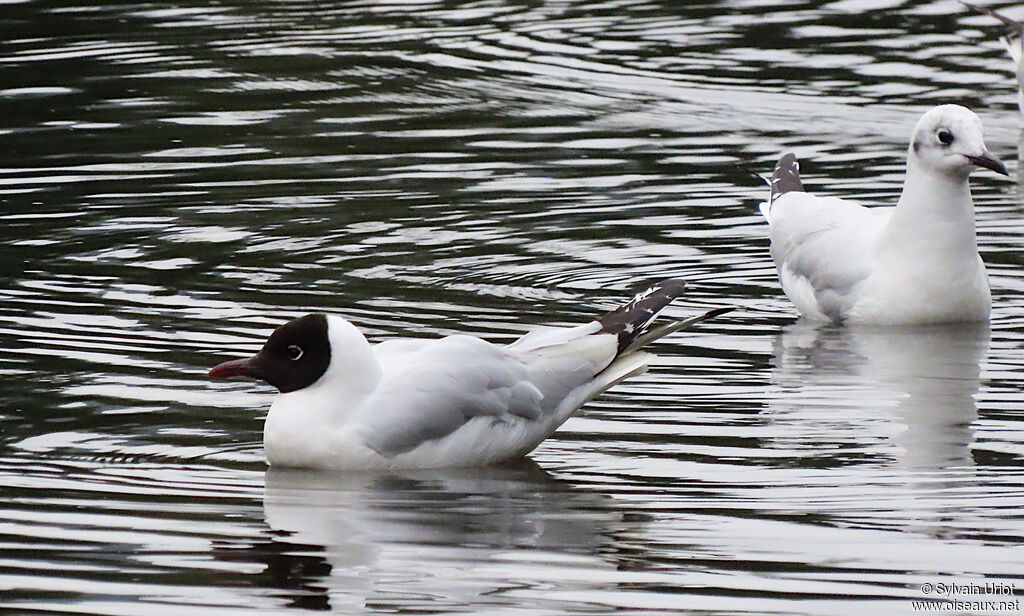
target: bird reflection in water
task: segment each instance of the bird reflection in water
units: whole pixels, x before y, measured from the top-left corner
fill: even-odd
[[[861,328],[817,327],[801,321],[787,327],[775,342],[772,382],[783,389],[784,395],[773,403],[773,411],[781,418],[793,412],[798,421],[827,417],[830,421],[856,425],[862,429],[839,436],[835,431],[820,433],[822,440],[853,438],[853,448],[872,461],[877,461],[877,450],[864,443],[863,435],[872,435],[899,446],[895,456],[902,467],[919,471],[938,470],[974,464],[970,448],[973,438],[972,424],[979,415],[975,398],[980,386],[981,363],[988,352],[990,333],[987,324],[888,328]],[[858,457],[851,452],[847,461]]]
[[[264,519],[273,532],[268,539],[239,548],[237,542],[218,550],[219,556],[234,559],[267,563],[265,572],[253,578],[255,584],[269,590],[295,608],[359,612],[372,608],[390,611],[416,606],[466,606],[478,601],[481,596],[515,587],[515,580],[506,580],[507,588],[497,586],[492,578],[472,574],[483,563],[497,568],[508,555],[546,553],[567,554],[594,561],[588,566],[615,569],[620,565],[606,560],[621,551],[616,538],[625,533],[633,535],[646,516],[621,513],[607,495],[586,491],[552,476],[527,458],[514,464],[479,468],[346,473],[270,467],[265,476]]]

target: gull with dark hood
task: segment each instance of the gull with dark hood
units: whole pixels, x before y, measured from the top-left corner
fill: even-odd
[[[657,327],[650,326],[657,313],[683,293],[684,281],[673,279],[660,282],[621,307],[592,322],[574,327],[544,328],[527,334],[510,345],[496,345],[471,336],[456,335],[438,339],[397,339],[371,345],[352,323],[336,315],[310,314],[280,326],[253,357],[221,363],[209,372],[211,378],[247,377],[267,381],[281,392],[271,407],[263,433],[267,459],[273,465],[336,469],[427,468],[482,465],[526,455],[565,422],[580,406],[622,380],[645,371],[652,356],[640,349],[661,337],[732,310],[728,307]]]
[[[326,372],[331,360],[331,351],[328,336],[328,320],[325,314],[310,314],[287,323],[276,330],[257,354],[249,358],[224,362],[210,371],[209,376],[218,379],[239,376],[262,380],[274,386],[282,393],[296,391],[312,385]]]

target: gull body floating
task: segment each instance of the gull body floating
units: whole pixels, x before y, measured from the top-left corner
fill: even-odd
[[[1005,165],[985,148],[981,120],[967,108],[947,104],[928,111],[915,126],[907,156],[907,171],[902,193],[895,207],[868,208],[837,197],[817,197],[803,190],[796,157],[786,153],[775,166],[769,200],[761,205],[761,211],[770,226],[771,252],[784,291],[803,316],[812,320],[884,325],[917,324],[984,321],[989,319],[991,300],[986,270],[978,252],[973,203],[968,182],[971,171],[979,166],[1007,176]]]
[[[353,324],[338,316],[311,313],[279,327],[254,357],[221,363],[209,372],[210,378],[249,377],[266,381],[281,391],[271,406],[263,433],[268,463],[282,466],[340,469],[431,468],[484,465],[526,455],[565,422],[582,405],[626,378],[646,372],[651,355],[640,350],[656,339],[732,310],[724,307],[687,319],[652,328],[655,315],[684,292],[685,283],[677,278],[659,282],[614,311],[584,325],[564,328],[550,327],[531,332],[509,345],[496,345],[472,336],[454,335],[439,339],[395,339],[371,345]]]

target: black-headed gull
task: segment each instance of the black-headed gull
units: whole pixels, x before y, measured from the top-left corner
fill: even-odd
[[[973,112],[961,106],[943,105],[926,112],[914,129],[908,153],[906,178],[897,206],[869,208],[835,197],[817,197],[803,191],[795,155],[787,154],[780,159],[772,176],[770,201],[761,204],[761,212],[770,225],[771,251],[784,290],[801,314],[813,320],[888,325],[983,321],[989,318],[991,300],[986,271],[978,252],[973,203],[967,177],[976,165],[1007,176],[1005,166],[985,148],[981,121]]]
[[[1005,32],[1002,41],[1015,65],[1018,84],[1018,102],[1020,110],[1024,113],[1024,53],[1022,53],[1022,37],[1024,37],[1024,23],[1005,16],[990,9],[961,1],[962,4],[974,11],[991,16],[1000,21],[1005,27]]]
[[[683,293],[685,281],[670,279],[655,284],[623,306],[586,325],[565,328],[547,327],[527,334],[510,345],[496,345],[468,335],[454,335],[438,339],[394,339],[371,345],[355,326],[337,315],[309,314],[278,327],[255,357],[221,363],[209,372],[211,378],[243,376],[264,380],[279,390],[266,419],[263,439],[268,462],[273,465],[332,469],[427,468],[483,465],[526,455],[548,437],[581,406],[620,381],[646,371],[651,355],[639,349],[657,339],[733,309],[719,308],[699,316],[654,328],[648,326],[658,312]]]

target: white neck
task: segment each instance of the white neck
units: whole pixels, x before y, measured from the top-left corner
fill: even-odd
[[[373,391],[381,378],[382,372],[371,345],[357,328],[346,320],[335,316],[328,316],[328,333],[331,345],[332,357],[327,370],[319,382],[330,382],[335,390],[343,390],[354,396],[363,396]]]
[[[908,162],[908,170],[902,193],[886,231],[886,241],[906,249],[951,257],[951,252],[969,251],[977,254],[977,243],[974,216],[974,207],[967,178],[953,175],[932,172],[919,166],[911,153]]]

